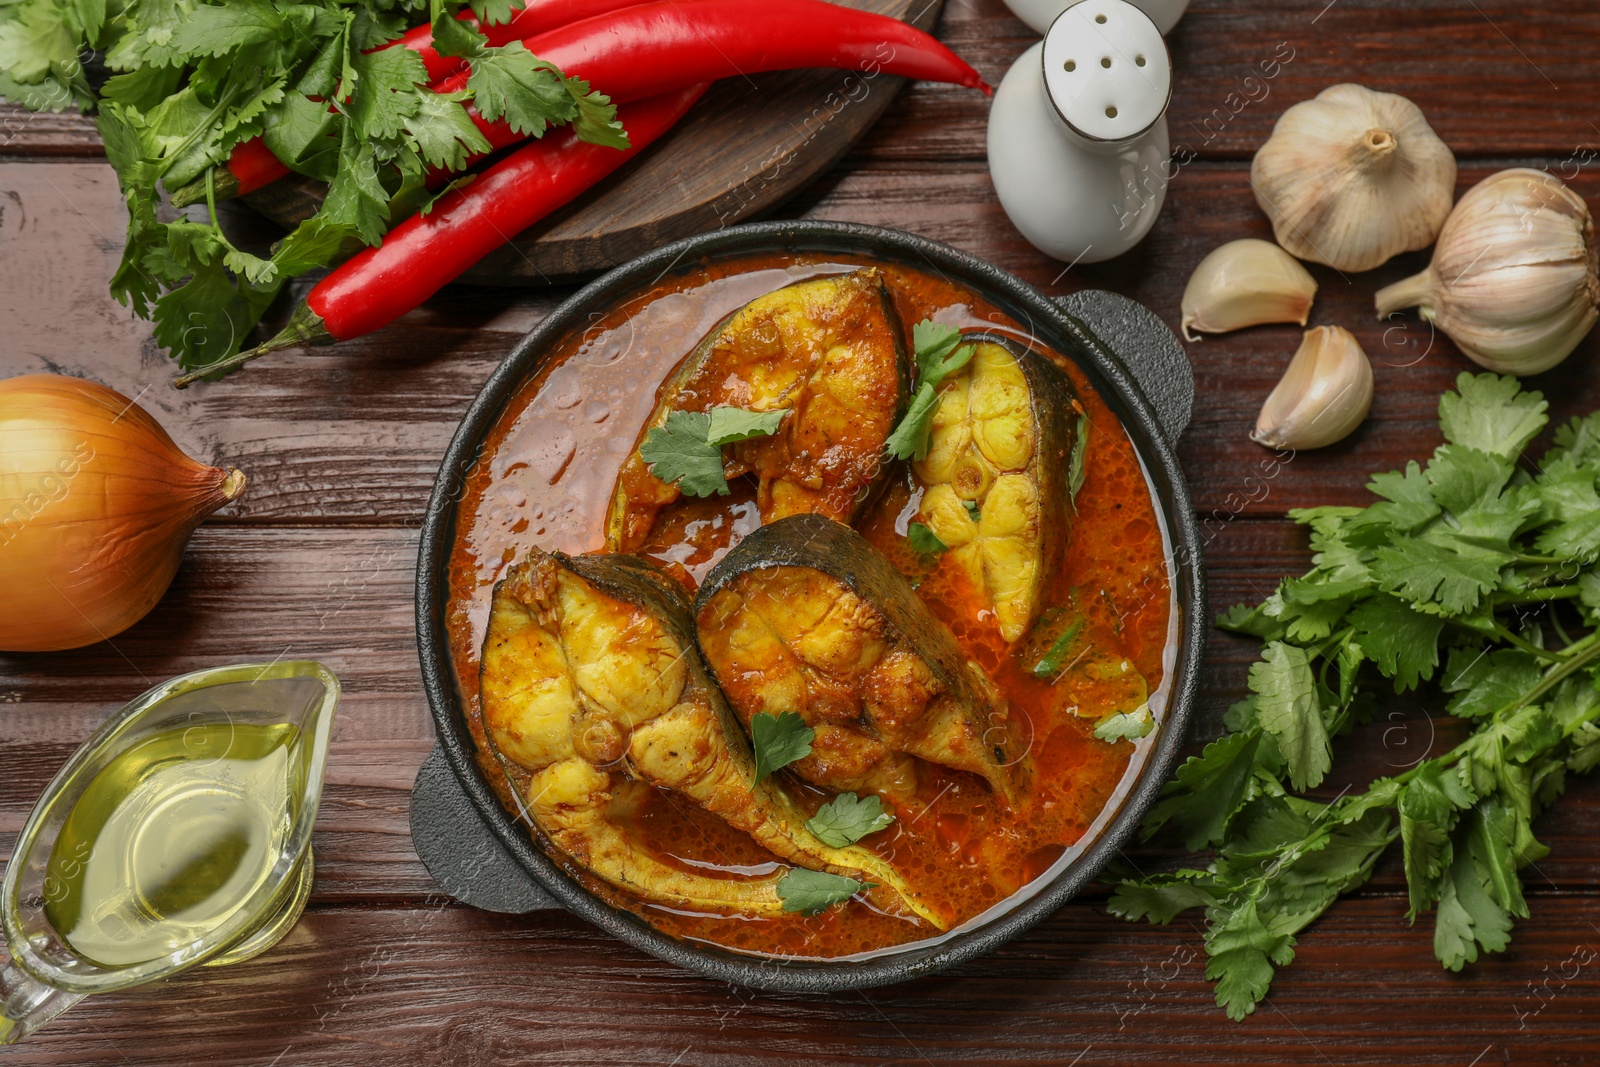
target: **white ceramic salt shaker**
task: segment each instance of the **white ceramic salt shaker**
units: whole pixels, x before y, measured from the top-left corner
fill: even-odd
[[[1015,15],[1035,31],[1042,34],[1059,14],[1069,6],[1072,0],[1003,0]],[[1163,35],[1169,33],[1186,11],[1190,0],[1131,0],[1134,4],[1149,16]]]
[[[1077,0],[1057,16],[1040,43],[1025,51],[1003,78],[993,97],[988,128],[988,159],[997,194],[1011,222],[1042,252],[1069,263],[1103,261],[1130,250],[1148,233],[1164,202],[1171,161],[1165,113],[1171,96],[1172,66],[1161,34],[1151,18],[1125,0]]]

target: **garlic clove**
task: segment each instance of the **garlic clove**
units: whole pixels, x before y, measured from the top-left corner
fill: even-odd
[[[1423,319],[1435,323],[1474,362],[1500,373],[1527,375],[1547,370],[1566,358],[1596,323],[1600,284],[1592,215],[1583,199],[1548,172],[1516,167],[1490,176],[1465,194],[1444,225],[1429,269],[1380,290],[1375,300],[1381,319],[1403,308],[1417,306]]]
[[[1282,450],[1296,450],[1322,447],[1339,441],[1355,430],[1368,415],[1373,395],[1373,374],[1370,362],[1354,336],[1339,326],[1328,326],[1309,329],[1282,379],[1265,401],[1250,439],[1267,447]]]
[[[1192,274],[1182,297],[1182,330],[1187,341],[1199,340],[1190,332],[1222,333],[1254,325],[1273,323],[1297,323],[1305,326],[1318,284],[1305,268],[1279,246],[1259,239],[1243,239],[1225,243],[1206,256]]]
[[[1277,242],[1297,257],[1345,271],[1363,271],[1376,267],[1401,252],[1424,248],[1433,242],[1451,209],[1456,173],[1454,155],[1432,130],[1419,108],[1400,95],[1375,92],[1354,84],[1341,84],[1287,109],[1252,163],[1251,180],[1258,203],[1272,221]]]

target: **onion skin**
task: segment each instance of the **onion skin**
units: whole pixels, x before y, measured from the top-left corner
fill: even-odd
[[[80,647],[115,636],[142,618],[165,593],[178,567],[190,534],[205,517],[242,494],[246,481],[242,472],[203,465],[186,456],[152,417],[126,397],[104,386],[70,377],[42,374],[0,380],[0,584],[6,604],[0,614],[0,651],[53,651]]]

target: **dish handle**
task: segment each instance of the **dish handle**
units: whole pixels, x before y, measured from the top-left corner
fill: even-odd
[[[1195,390],[1192,367],[1179,339],[1154,312],[1132,299],[1104,290],[1084,290],[1051,299],[1069,315],[1076,319],[1126,367],[1152,405],[1169,442],[1175,446],[1191,419]]]
[[[562,907],[558,901],[542,888],[499,842],[457,780],[442,751],[437,745],[425,760],[415,780],[410,803],[410,832],[416,852],[443,892],[461,902],[488,911],[515,915]]]

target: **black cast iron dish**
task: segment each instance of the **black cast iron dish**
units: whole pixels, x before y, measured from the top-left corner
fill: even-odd
[[[973,256],[905,232],[834,222],[773,222],[745,225],[675,242],[611,271],[566,301],[523,340],[489,379],[467,414],[447,451],[425,516],[418,562],[416,609],[422,674],[439,741],[418,777],[410,820],[417,851],[446,892],[469,904],[508,913],[562,907],[661,959],[732,983],[771,990],[826,992],[883,985],[925,975],[992,950],[1041,921],[1085,885],[1129,837],[1169,774],[1194,703],[1207,623],[1196,521],[1172,444],[1188,422],[1194,386],[1183,348],[1153,313],[1110,293],[1078,293],[1055,304],[1023,281]],[[992,303],[1053,349],[1076,361],[1123,423],[1141,456],[1173,543],[1172,579],[1180,642],[1167,708],[1136,780],[1104,831],[1055,873],[1019,891],[1022,902],[983,923],[973,922],[938,939],[852,960],[778,960],[675,939],[589,893],[548,858],[500,803],[482,776],[454,679],[445,624],[448,568],[458,501],[483,442],[520,385],[536,373],[557,341],[672,270],[730,257],[774,253],[817,253],[895,261],[944,276]]]

